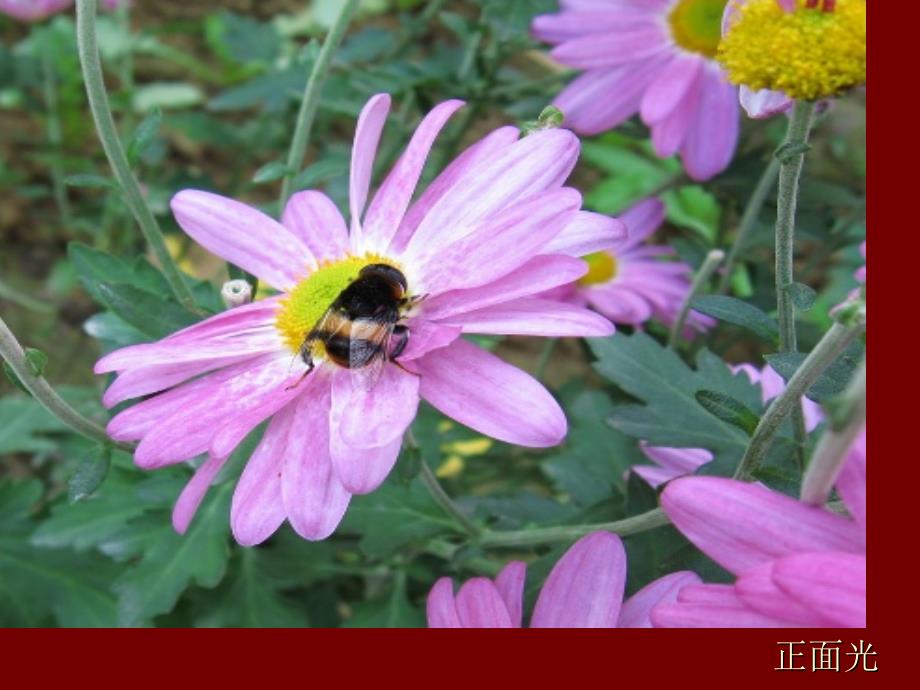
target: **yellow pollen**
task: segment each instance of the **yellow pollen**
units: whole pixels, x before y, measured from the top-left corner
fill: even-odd
[[[336,261],[323,263],[306,278],[299,283],[281,301],[281,307],[277,315],[275,324],[285,343],[293,352],[298,353],[305,338],[343,290],[358,277],[361,270],[366,266],[378,263],[383,263],[399,268],[394,262],[378,255],[368,254],[363,256],[350,256]],[[316,345],[321,349],[321,342]],[[323,354],[317,351],[315,355]]]
[[[721,22],[724,10],[728,0],[679,0],[671,11],[668,17],[672,38],[677,45],[690,52],[701,54],[710,58],[715,57],[721,36]]]
[[[809,8],[800,0],[794,12],[785,12],[775,0],[752,0],[739,9],[738,15],[719,46],[718,59],[726,70],[732,83],[749,87],[753,90],[768,89],[779,91],[794,99],[813,100],[834,96],[866,81],[866,0],[838,0],[832,11],[824,11],[821,6]]]
[[[617,262],[615,256],[611,253],[601,251],[586,256],[582,259],[588,263],[588,272],[577,281],[579,285],[586,286],[606,283],[615,277],[617,272]]]

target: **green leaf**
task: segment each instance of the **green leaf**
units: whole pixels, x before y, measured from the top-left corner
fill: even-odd
[[[715,197],[700,186],[694,185],[686,185],[667,193],[663,196],[667,210],[667,218],[676,225],[689,228],[697,232],[707,241],[710,246],[715,243],[719,225],[720,213],[720,207]]]
[[[344,174],[348,172],[348,162],[346,158],[342,157],[330,157],[308,166],[295,177],[293,184],[294,189],[299,190],[311,188],[330,179]]]
[[[758,416],[742,403],[730,396],[710,390],[699,390],[695,395],[697,400],[705,409],[718,418],[743,430],[748,436],[752,435],[759,421]]]
[[[202,505],[186,533],[182,535],[176,534],[165,515],[158,534],[151,534],[140,561],[116,580],[113,587],[118,597],[118,623],[123,626],[135,626],[158,615],[171,611],[181,595],[193,582],[203,587],[212,588],[220,583],[226,571],[228,557],[229,507],[234,484],[231,482],[211,489],[212,494]]]
[[[765,340],[775,343],[778,338],[778,326],[775,320],[756,306],[733,297],[720,295],[704,295],[695,297],[691,301],[691,308],[725,322],[740,326],[749,330]]]
[[[199,318],[177,303],[164,299],[128,284],[103,282],[96,286],[102,303],[129,324],[154,339],[159,339],[197,322]]]
[[[135,130],[127,147],[127,157],[131,165],[134,165],[142,156],[156,137],[162,122],[162,112],[159,107],[155,107],[142,121]]]
[[[224,58],[240,63],[253,63],[270,64],[277,58],[282,39],[273,23],[265,23],[227,11],[223,11],[217,14],[208,16],[206,23],[206,32],[208,41]]]
[[[846,349],[821,375],[812,387],[804,394],[809,398],[817,402],[822,402],[843,392],[865,355],[865,349],[862,344],[857,342]],[[779,353],[765,356],[766,361],[787,382],[807,357],[807,353]]]
[[[204,98],[204,93],[198,86],[184,82],[154,82],[138,87],[134,92],[132,105],[135,112],[147,112],[157,109],[167,110],[172,109],[187,108],[202,102]]]
[[[65,185],[73,187],[104,189],[118,189],[117,185],[113,179],[96,174],[85,173],[66,175],[63,181]]]
[[[784,289],[788,291],[795,307],[798,311],[805,312],[809,311],[814,304],[816,297],[816,292],[810,287],[802,283],[794,282],[787,285]]]
[[[641,460],[635,441],[610,426],[608,421],[614,410],[614,405],[606,395],[597,391],[588,391],[580,394],[571,404],[566,406],[571,425],[564,447],[558,452],[541,464],[541,468],[559,490],[564,491],[575,505],[585,507],[614,496],[621,496],[625,487],[624,473],[633,464]]]
[[[273,161],[264,165],[257,170],[252,179],[253,183],[258,184],[266,183],[280,179],[291,172],[285,163],[280,161]]]
[[[93,494],[101,485],[107,476],[111,462],[111,447],[99,445],[93,448],[89,455],[83,460],[68,481],[68,498],[73,503],[79,501]]]
[[[598,361],[594,365],[599,374],[645,404],[620,405],[615,409],[611,422],[616,429],[654,445],[705,448],[724,458],[724,462],[715,461],[706,467],[720,468],[740,458],[749,439],[744,432],[709,413],[697,403],[696,394],[698,390],[710,390],[733,397],[752,409],[761,409],[760,392],[744,375],[735,376],[724,362],[707,350],[701,351],[697,358],[696,370],[692,369],[675,354],[644,333],[588,341]]]
[[[56,444],[38,434],[66,431],[67,427],[49,413],[34,399],[16,394],[0,398],[0,418],[4,422],[0,426],[0,454],[21,452],[34,453],[53,450]]]
[[[2,363],[2,367],[5,375],[9,382],[26,395],[31,396],[31,392],[26,387],[8,362],[4,360]]]
[[[410,542],[442,533],[456,531],[457,527],[443,512],[430,496],[419,479],[406,486],[393,478],[371,494],[354,497],[340,529],[343,532],[362,535],[359,544],[362,551],[369,556],[380,557],[389,555]]]
[[[398,572],[395,577],[395,582],[393,587],[387,595],[377,600],[359,603],[353,606],[354,615],[344,623],[343,627],[352,628],[364,627],[368,628],[412,628],[425,627],[425,617],[423,613],[409,602],[406,591],[406,577],[404,572]]]
[[[154,294],[169,294],[169,286],[162,274],[143,257],[139,257],[131,264],[121,259],[78,242],[71,242],[68,246],[68,255],[82,285],[96,302],[103,303],[97,287],[99,283],[125,283]]]

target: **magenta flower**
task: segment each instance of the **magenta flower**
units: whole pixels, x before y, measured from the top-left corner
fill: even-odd
[[[572,303],[590,306],[617,324],[638,326],[654,318],[669,326],[675,321],[691,285],[692,268],[685,262],[662,260],[674,254],[673,248],[662,245],[652,245],[643,243],[664,222],[665,212],[663,203],[655,197],[638,203],[620,216],[628,231],[627,235],[617,239],[602,251],[596,252],[585,257],[589,265],[588,273],[573,284],[557,289],[551,294]],[[687,323],[687,335],[707,329],[716,323],[709,317],[691,310]]]
[[[74,0],[0,0],[0,13],[5,14],[19,20],[29,22],[39,21],[73,6]],[[101,0],[101,6],[112,11],[130,0]]]
[[[656,488],[678,477],[694,473],[698,469],[712,460],[713,456],[711,452],[705,449],[697,448],[679,448],[651,446],[644,441],[640,441],[640,450],[654,465],[633,465],[631,469],[652,487]]]
[[[620,538],[608,532],[598,531],[583,537],[570,547],[553,568],[542,588],[530,619],[530,628],[580,628],[651,627],[650,612],[657,604],[675,600],[679,589],[701,582],[697,575],[687,571],[674,573],[654,581],[623,603],[626,574],[626,555]],[[510,562],[493,581],[482,577],[469,579],[454,596],[451,578],[441,578],[430,591],[427,602],[428,626],[434,628],[518,628],[523,624],[523,593],[527,565],[522,562]]]
[[[762,369],[757,369],[753,364],[741,364],[732,366],[732,370],[737,374],[739,371],[744,373],[753,384],[760,384],[762,400],[765,405],[778,396],[785,388],[785,381],[769,364],[765,364]],[[824,416],[821,406],[807,397],[802,397],[802,406],[806,429],[810,433],[823,421]]]
[[[581,134],[592,135],[614,128],[637,113],[651,129],[653,149],[664,158],[679,153],[690,177],[706,181],[727,167],[733,155],[737,141],[739,120],[737,88],[729,84],[714,57],[719,43],[721,22],[726,0],[618,0],[614,3],[592,0],[562,0],[562,12],[535,17],[532,28],[537,38],[556,45],[551,54],[561,64],[585,71],[558,95],[554,103],[566,116],[566,123]]]
[[[314,190],[293,195],[279,222],[242,203],[203,191],[184,190],[173,198],[172,207],[179,225],[202,246],[256,276],[282,294],[229,310],[154,343],[126,347],[100,359],[95,372],[119,372],[102,400],[108,407],[131,398],[159,393],[117,414],[107,426],[112,438],[140,442],[134,455],[136,464],[150,470],[208,454],[176,503],[172,522],[178,531],[185,531],[211,481],[243,438],[265,419],[271,422],[239,479],[232,502],[231,527],[238,542],[249,546],[265,540],[286,520],[306,539],[323,539],[337,527],[353,494],[369,493],[381,484],[395,463],[404,434],[422,398],[452,418],[488,436],[524,446],[543,447],[559,443],[568,428],[561,408],[538,380],[459,336],[465,333],[593,337],[613,333],[610,322],[589,310],[536,297],[542,291],[577,279],[587,269],[577,255],[606,244],[624,230],[617,221],[580,211],[580,194],[562,185],[575,164],[580,145],[571,131],[544,130],[521,139],[515,127],[500,127],[456,158],[413,203],[418,178],[438,132],[462,103],[450,100],[434,108],[422,121],[401,157],[367,205],[375,153],[390,106],[388,94],[371,97],[358,119],[351,164],[350,192],[351,232],[330,198]],[[352,320],[325,320],[324,315],[360,275],[385,284],[390,303],[373,312],[386,321]],[[383,322],[391,326],[389,337],[378,340]],[[308,339],[317,324],[325,339]],[[307,357],[316,365],[308,376]]]
[[[865,502],[866,470],[865,432],[854,445],[835,486],[851,514],[848,518],[821,507],[811,506],[758,485],[714,477],[687,477],[670,482],[662,493],[661,504],[675,526],[702,551],[737,577],[732,585],[695,584],[681,589],[675,601],[662,603],[652,610],[651,620],[658,627],[866,627],[866,506]]]

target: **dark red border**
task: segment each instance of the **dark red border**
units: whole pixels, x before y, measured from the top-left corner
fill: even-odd
[[[875,350],[872,413],[869,549],[869,626],[868,630],[814,631],[751,630],[747,631],[506,631],[140,630],[0,630],[3,686],[16,687],[16,681],[106,686],[167,684],[167,688],[201,682],[236,686],[253,681],[263,688],[276,681],[311,687],[319,683],[380,683],[392,679],[406,686],[466,683],[485,688],[502,681],[568,688],[589,684],[593,687],[653,687],[668,682],[702,681],[713,687],[748,687],[751,680],[839,687],[841,683],[893,681],[919,653],[912,615],[917,588],[913,565],[917,540],[917,486],[909,479],[918,460],[909,436],[919,424],[913,394],[917,339],[905,330],[920,316],[915,297],[918,220],[917,117],[912,98],[917,94],[916,53],[920,40],[917,2],[869,0],[872,91],[868,142],[871,195],[868,224],[873,228],[873,264],[892,266],[890,270],[873,269],[874,303]],[[879,673],[777,672],[778,640],[869,640],[878,652]],[[892,351],[880,358],[877,347]],[[897,275],[905,275],[901,285],[893,283]],[[903,405],[897,399],[902,389],[906,393]]]

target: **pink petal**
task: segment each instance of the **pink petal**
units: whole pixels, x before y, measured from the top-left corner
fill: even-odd
[[[508,145],[496,146],[490,155],[480,157],[462,172],[462,179],[458,179],[426,212],[406,248],[407,256],[422,256],[438,254],[444,246],[455,243],[473,227],[496,223],[496,214],[520,202],[561,186],[575,165],[579,150],[579,141],[570,131],[559,129],[538,131]]]
[[[637,325],[643,323],[652,317],[653,310],[651,304],[644,298],[627,287],[614,283],[591,288],[586,293],[589,303],[602,314],[615,323]]]
[[[640,112],[643,121],[647,124],[654,124],[660,122],[677,108],[679,103],[685,98],[699,78],[704,66],[704,60],[697,54],[683,54],[673,60],[662,69],[660,74],[652,83],[643,95]]]
[[[173,197],[171,205],[175,218],[184,231],[204,247],[221,258],[251,273],[276,289],[289,290],[318,265],[309,249],[284,226],[256,209],[231,199],[207,192],[194,190],[183,190]]]
[[[321,540],[329,536],[339,524],[347,508],[351,495],[341,484],[334,473],[330,454],[329,421],[330,392],[328,382],[317,379],[298,401],[285,443],[281,482],[281,491],[284,510],[294,530],[306,540]]]
[[[700,549],[718,563],[735,574],[740,574],[772,559],[807,551],[834,551],[863,552],[862,539],[857,526],[852,521],[823,509],[806,505],[758,485],[717,477],[688,477],[675,480],[666,486],[661,497],[661,505],[676,527]]]
[[[493,583],[485,578],[473,578],[464,583],[457,594],[455,602],[458,617],[462,627],[467,628],[508,628],[513,627],[508,611],[498,591]]]
[[[608,5],[599,11],[581,12],[575,13],[565,12],[535,16],[531,26],[532,35],[539,40],[550,43],[557,44],[591,34],[608,34],[629,25],[648,24],[651,15],[641,9],[629,6]]]
[[[433,143],[446,122],[464,103],[458,100],[449,100],[438,105],[428,113],[416,130],[405,151],[379,189],[369,207],[364,222],[365,247],[368,251],[383,252],[387,250],[401,223],[414,193],[415,189]]]
[[[620,538],[608,532],[594,532],[578,540],[562,557],[554,567],[543,586],[535,606],[530,628],[611,628],[616,627],[623,599],[626,574],[626,555]]]
[[[188,528],[209,487],[220,470],[226,462],[227,457],[219,457],[209,456],[198,468],[181,493],[174,506],[172,517],[172,523],[176,532],[183,535]]]
[[[361,235],[361,219],[369,190],[376,152],[390,106],[391,100],[389,94],[381,93],[371,97],[362,109],[357,122],[352,151],[352,157],[350,169],[350,188],[349,192],[352,236],[352,247],[360,246]]]
[[[380,486],[389,474],[396,462],[402,445],[402,435],[385,445],[373,448],[355,448],[343,442],[336,427],[332,426],[330,430],[331,435],[330,448],[334,472],[339,481],[350,493],[361,495],[372,492]]]
[[[665,218],[665,207],[663,202],[655,196],[637,203],[621,214],[619,218],[625,224],[627,231],[627,239],[626,247],[634,247],[645,241],[651,234],[661,226]]]
[[[512,626],[518,628],[522,627],[524,585],[526,577],[526,564],[519,561],[512,561],[505,566],[495,578],[495,586],[501,597],[509,614]]]
[[[623,628],[653,628],[650,616],[654,607],[662,603],[668,603],[677,601],[678,593],[683,587],[701,583],[699,576],[689,571],[680,571],[662,577],[648,584],[624,602],[619,617],[616,627]]]
[[[676,103],[674,108],[651,126],[651,137],[654,150],[659,157],[666,158],[672,156],[678,152],[686,141],[689,133],[697,120],[705,82],[704,70],[701,70],[695,79],[688,87],[682,98]]]
[[[519,335],[532,335],[550,337],[604,337],[614,334],[614,327],[607,319],[593,311],[561,302],[533,297],[525,297],[444,319],[444,323],[462,327],[464,333]]]
[[[299,192],[291,196],[284,210],[281,222],[309,248],[318,262],[340,259],[349,249],[348,230],[344,220],[336,205],[322,192],[309,190]]]
[[[857,438],[850,450],[849,455],[836,482],[836,489],[844,501],[850,513],[864,531],[866,527],[866,464],[867,460],[866,439],[866,432],[864,428],[862,432]]]
[[[585,274],[588,266],[584,261],[568,256],[554,256],[542,255],[533,258],[518,269],[507,275],[482,287],[446,292],[425,301],[422,306],[422,312],[425,318],[442,319],[509,301],[518,298],[542,293],[553,288],[573,282]]]
[[[433,351],[416,362],[421,374],[420,394],[423,398],[446,415],[484,434],[503,441],[529,447],[546,447],[558,444],[565,435],[567,427],[565,416],[558,404],[540,383],[519,369],[504,362],[494,355],[464,340],[458,340],[449,346]]]
[[[552,50],[550,54],[560,64],[579,69],[609,68],[626,64],[632,66],[637,62],[667,51],[668,47],[665,33],[660,24],[651,22],[628,25],[611,34],[587,34],[562,43]]]
[[[803,627],[828,627],[832,622],[820,613],[804,605],[778,587],[773,578],[773,567],[779,561],[771,561],[746,572],[735,583],[735,592],[746,606],[760,614],[768,617],[782,619]]]
[[[730,162],[737,142],[739,125],[739,107],[736,87],[728,83],[719,69],[707,66],[703,79],[700,105],[697,111],[695,124],[691,126],[681,150],[682,159],[688,174],[695,180],[706,181],[726,168]]]
[[[864,555],[840,553],[820,554],[802,554],[778,560],[773,569],[773,581],[784,591],[830,621],[833,626],[866,628],[866,559]]]
[[[236,541],[243,546],[253,546],[263,542],[275,532],[286,518],[282,495],[282,472],[288,433],[295,420],[296,404],[290,404],[273,416],[262,439],[244,468],[234,492],[231,507],[231,528]]]
[[[430,590],[426,604],[427,623],[429,628],[458,628],[463,627],[458,616],[453,593],[453,583],[450,578],[441,577]]]
[[[602,214],[585,211],[579,211],[560,233],[543,248],[544,254],[563,254],[575,257],[585,256],[591,253],[610,248],[627,238],[627,230],[625,224],[619,219]]]
[[[793,101],[781,92],[764,89],[756,91],[742,85],[739,94],[740,105],[752,119],[760,119],[767,118],[785,111],[791,107]]]
[[[795,624],[784,619],[765,616],[749,608],[743,603],[730,585],[689,585],[679,590],[677,603],[664,602],[653,608],[650,616],[653,626],[657,628],[766,628],[795,627]]]
[[[461,328],[452,326],[446,326],[418,317],[409,321],[407,325],[409,329],[410,336],[406,349],[398,356],[398,361],[403,364],[419,358],[431,351],[448,345],[461,336]]]
[[[384,365],[380,378],[370,391],[364,390],[350,370],[341,370],[333,377],[330,422],[332,428],[337,428],[342,441],[355,449],[375,448],[389,444],[400,438],[416,416],[418,405],[419,377],[405,372],[395,365]]]
[[[433,296],[452,290],[478,287],[505,276],[539,254],[551,239],[556,236],[575,214],[581,203],[581,196],[574,189],[564,188],[538,195],[517,204],[471,228],[463,236],[443,237],[444,242],[422,245],[415,243],[422,230],[415,235],[407,250],[406,263],[417,268],[423,291]]]
[[[675,448],[656,446],[652,446],[643,441],[639,445],[644,455],[663,467],[683,473],[692,473],[713,459],[712,453],[705,449],[691,448]]]

